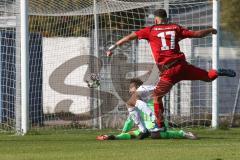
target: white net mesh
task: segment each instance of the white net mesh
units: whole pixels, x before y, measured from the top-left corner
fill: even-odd
[[[212,3],[205,0],[169,0],[168,4],[166,0],[98,0],[95,9],[93,0],[29,0],[30,68],[29,121],[31,128],[48,127],[61,127],[78,128],[103,126],[116,128],[121,126],[126,117],[126,110],[125,103],[128,98],[128,84],[130,78],[138,76],[148,83],[153,82],[156,78],[156,72],[151,70],[154,64],[148,44],[144,41],[135,41],[118,48],[111,60],[107,59],[105,52],[108,47],[122,37],[145,26],[153,24],[153,10],[160,8],[166,8],[171,22],[177,23],[194,30],[204,29],[212,26]],[[175,126],[181,127],[188,126],[209,126],[211,121],[211,84],[200,82],[188,82],[184,81],[174,87],[170,94],[165,97],[166,118]],[[15,50],[15,37],[16,20],[18,16],[15,12],[18,5],[13,1],[1,1],[1,21],[14,19],[14,26],[1,26],[1,69],[2,79],[1,84],[2,88],[1,93],[1,123],[15,129],[15,113],[14,106],[19,107],[15,101],[7,98],[16,98],[16,82],[15,51],[8,51],[4,48]],[[205,38],[182,41],[181,46],[190,63],[206,69],[211,68],[211,36]],[[100,88],[89,88],[87,82],[91,72],[100,75]],[[93,44],[98,40],[98,47]],[[96,28],[98,35],[94,34]],[[97,13],[95,19],[93,13]]]
[[[0,74],[1,80],[0,85],[1,83],[0,94],[0,120],[1,128],[5,130],[11,130],[15,128],[16,126],[15,110],[16,94],[16,55],[15,55],[18,45],[15,40],[16,38],[15,25],[16,27],[15,15],[17,15],[17,6],[13,5],[14,1],[0,1],[0,49]]]

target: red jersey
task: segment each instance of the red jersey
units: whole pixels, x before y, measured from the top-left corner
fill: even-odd
[[[161,25],[156,25],[144,28],[140,30],[135,32],[139,40],[140,39],[146,39],[150,44],[152,51],[152,53],[156,63],[161,66],[168,63],[178,59],[182,59],[185,60],[185,56],[182,52],[181,54],[180,48],[178,42],[183,39],[192,37],[194,31],[189,30],[180,26],[176,24],[159,24]]]

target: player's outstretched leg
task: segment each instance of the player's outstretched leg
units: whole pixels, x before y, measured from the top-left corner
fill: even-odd
[[[182,139],[186,138],[184,139],[189,139],[193,140],[197,139],[197,136],[192,133],[193,132],[188,132],[181,130],[166,130],[168,131],[151,132],[151,138],[154,139]]]
[[[183,80],[201,80],[207,82],[211,82],[217,78],[219,76],[235,77],[236,76],[236,72],[235,71],[231,69],[227,69],[219,68],[218,70],[212,69],[208,71],[205,70],[192,65],[186,64],[184,67],[184,72],[182,73],[189,73],[187,74],[180,75],[180,79]]]
[[[236,72],[235,71],[231,69],[226,69],[220,68],[217,70],[218,76],[224,76],[231,77],[235,77],[236,76]]]

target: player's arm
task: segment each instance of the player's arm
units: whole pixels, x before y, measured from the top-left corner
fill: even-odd
[[[213,28],[208,28],[210,29],[206,29],[197,31],[193,31],[192,34],[191,38],[201,38],[205,37],[210,34],[217,34],[217,30]]]
[[[213,28],[206,29],[197,31],[189,30],[186,28],[180,26],[180,30],[179,34],[180,32],[179,36],[180,34],[180,39],[189,38],[201,38],[206,36],[210,34],[217,34],[217,30]]]
[[[132,33],[126,36],[118,41],[113,45],[110,46],[106,53],[108,55],[106,56],[111,56],[114,49],[115,49],[119,46],[123,45],[123,44],[135,39],[137,39],[137,36],[135,32]]]
[[[150,33],[151,29],[151,27],[146,27],[142,29],[141,29],[126,36],[115,43],[114,45],[110,46],[110,47],[106,53],[107,53],[107,56],[111,56],[114,49],[115,49],[119,46],[123,45],[123,44],[135,39],[144,39],[148,40],[149,38]]]
[[[121,45],[135,39],[137,39],[137,36],[135,32],[132,33],[128,35],[116,42],[117,47],[118,46],[122,46]]]

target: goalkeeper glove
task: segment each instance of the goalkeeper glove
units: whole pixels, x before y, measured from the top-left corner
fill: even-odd
[[[115,44],[113,45],[111,45],[108,49],[106,53],[109,58],[113,53],[112,51],[117,48],[117,45]]]

